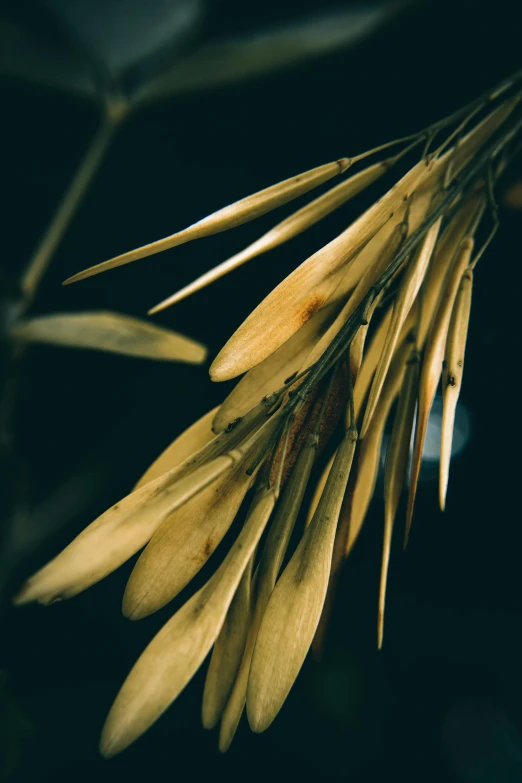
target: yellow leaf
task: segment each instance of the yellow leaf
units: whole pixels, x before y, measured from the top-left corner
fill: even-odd
[[[300,196],[346,170],[350,164],[349,159],[344,158],[325,164],[271,186],[223,208],[183,230],[177,233],[118,256],[89,268],[68,278],[64,284],[69,284],[180,245],[192,240],[212,235],[236,227],[254,219]]]
[[[247,713],[250,726],[256,733],[265,730],[277,715],[299,672],[309,649],[320,617],[327,589],[335,531],[355,449],[356,435],[350,430],[337,450],[324,492],[312,521],[306,530],[295,552],[276,585],[264,614],[254,648],[247,690]]]
[[[46,315],[15,323],[11,331],[13,337],[20,340],[91,349],[157,360],[176,361],[198,364],[205,360],[208,351],[204,346],[184,336],[153,324],[121,314],[102,311]]]
[[[219,431],[232,421],[241,416],[265,395],[278,390],[291,375],[299,370],[314,344],[326,330],[339,311],[341,305],[337,300],[319,312],[277,350],[258,365],[246,373],[222,404],[213,422],[213,431]]]
[[[180,468],[176,468],[143,486],[113,506],[84,530],[54,559],[27,581],[14,601],[19,604],[36,600],[46,604],[76,595],[111,573],[144,545],[167,516],[199,493],[210,484],[210,489],[219,476],[229,470],[232,462],[228,457],[220,457],[179,478]]]
[[[246,472],[263,444],[277,425],[277,413],[253,436],[254,446],[250,440],[229,454],[237,453],[234,466],[212,485],[175,510],[159,527],[140,556],[129,578],[123,600],[123,613],[132,620],[140,619],[160,609],[176,596],[191,580],[211,556],[229,528],[254,478]]]
[[[375,409],[403,326],[416,298],[426,273],[437,239],[442,218],[438,218],[430,228],[422,241],[418,251],[407,263],[394,303],[391,322],[386,337],[381,357],[375,373],[366,408],[363,423],[361,427],[361,438],[363,438]]]
[[[413,429],[418,390],[419,360],[417,349],[413,348],[409,357],[395,415],[393,427],[386,454],[385,478],[384,485],[385,515],[378,616],[378,648],[382,647],[385,600],[388,568],[393,527],[399,501],[406,479],[412,433]]]
[[[220,264],[151,309],[149,315],[158,312],[176,303],[198,291],[256,257],[288,241],[309,228],[352,198],[385,173],[393,163],[393,159],[389,161],[381,161],[368,167],[331,189],[288,217],[242,251]]]
[[[212,379],[218,381],[227,380],[241,374],[262,361],[287,340],[327,302],[334,292],[347,269],[346,265],[352,259],[352,264],[357,264],[356,256],[402,204],[404,199],[432,170],[424,161],[420,161],[378,201],[341,234],[305,261],[272,291],[235,332],[213,362],[210,370]]]
[[[220,730],[219,747],[223,753],[229,748],[240,720],[245,705],[248,681],[253,651],[262,618],[275,585],[302,502],[315,457],[318,441],[317,436],[310,435],[300,452],[275,512],[255,575],[255,594],[253,610],[245,647],[237,676],[223,714]]]
[[[245,571],[229,608],[224,622],[213,648],[205,682],[202,710],[202,723],[205,728],[212,729],[219,721],[224,709],[238,673],[246,643],[251,613],[251,596],[253,555]]]
[[[203,661],[217,638],[238,585],[273,509],[275,498],[273,490],[263,490],[256,495],[241,533],[222,564],[211,579],[171,618],[150,643],[136,663],[122,687],[110,711],[103,729],[100,746],[102,754],[107,757],[115,755],[133,742],[157,720],[188,683]]]
[[[197,493],[198,485],[192,479],[193,474],[221,455],[232,450],[265,420],[274,400],[267,399],[256,406],[234,427],[223,432],[175,468],[142,486],[115,504],[78,535],[68,547],[29,580],[15,599],[15,603],[24,603],[35,600],[48,603],[59,598],[69,598],[86,589],[113,571],[145,545],[160,526],[166,515],[169,522],[171,512],[187,499],[187,490]]]
[[[430,411],[442,371],[442,364],[449,323],[459,285],[463,274],[468,265],[473,249],[473,239],[467,238],[462,244],[450,269],[427,340],[422,362],[419,386],[419,398],[409,486],[406,526],[405,544],[409,536],[427,426]]]
[[[375,414],[364,438],[360,441],[354,467],[351,502],[343,505],[340,524],[347,527],[347,533],[345,549],[345,556],[349,554],[361,530],[374,489],[378,471],[382,440],[387,419],[392,405],[399,392],[406,367],[406,361],[412,346],[405,340],[397,350],[381,394]]]
[[[442,376],[443,402],[440,467],[439,496],[441,510],[444,510],[448,481],[455,413],[457,402],[460,394],[463,372],[465,351],[471,306],[473,279],[473,271],[467,268],[462,277],[450,320],[446,345]]]

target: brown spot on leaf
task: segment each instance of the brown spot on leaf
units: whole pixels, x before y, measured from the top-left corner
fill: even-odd
[[[312,317],[323,305],[325,301],[323,297],[313,296],[306,304],[300,314],[300,318],[302,325],[306,324]]]

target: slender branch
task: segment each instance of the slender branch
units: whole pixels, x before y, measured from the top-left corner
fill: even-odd
[[[21,303],[21,312],[27,311],[31,305],[38,289],[39,284],[49,264],[52,257],[63,237],[87,190],[99,168],[104,158],[119,122],[119,117],[113,113],[107,113],[103,120],[60,203],[53,217],[47,227],[21,279],[22,298]]]

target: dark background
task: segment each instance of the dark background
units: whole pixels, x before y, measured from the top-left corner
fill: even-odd
[[[398,535],[393,547],[383,652],[376,651],[375,627],[382,520],[381,498],[377,498],[344,573],[326,655],[319,665],[308,660],[280,716],[265,735],[251,735],[244,719],[228,755],[219,755],[216,735],[202,730],[199,717],[205,666],[168,712],[136,745],[107,763],[97,753],[98,736],[109,706],[136,657],[173,611],[171,606],[135,625],[122,618],[119,604],[132,562],[75,599],[50,607],[10,608],[10,597],[21,583],[109,505],[122,496],[167,443],[230,390],[210,383],[205,369],[45,346],[31,348],[24,362],[15,425],[18,448],[25,456],[34,533],[21,555],[8,564],[1,626],[0,683],[1,776],[13,781],[256,780],[445,781],[522,781],[522,599],[520,587],[519,338],[521,214],[501,206],[501,230],[478,267],[462,397],[472,425],[467,448],[453,462],[446,513],[438,512],[435,474],[420,487],[411,543],[404,555]],[[280,218],[269,216],[230,232],[179,248],[67,288],[60,281],[80,269],[177,230],[231,201],[300,171],[411,132],[447,114],[520,67],[521,29],[515,2],[420,2],[412,5],[362,44],[244,83],[174,98],[140,111],[120,130],[105,162],[45,276],[31,313],[109,308],[142,317],[147,308],[254,239]],[[12,279],[26,262],[97,125],[97,113],[87,101],[7,77],[1,83],[3,152],[2,267],[4,278]],[[380,192],[378,188],[288,245],[259,258],[155,319],[207,344],[211,358],[256,304],[301,261],[326,242]],[[209,4],[200,37],[276,24],[325,4],[280,2]],[[522,173],[519,160],[501,183],[498,198]],[[28,22],[40,24],[36,7]]]

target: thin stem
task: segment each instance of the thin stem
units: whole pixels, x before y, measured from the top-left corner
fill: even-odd
[[[104,118],[59,205],[36,249],[21,279],[22,298],[21,307],[21,312],[26,312],[32,304],[42,277],[46,270],[52,257],[63,237],[86,192],[103,160],[118,124],[118,118],[109,112]]]

